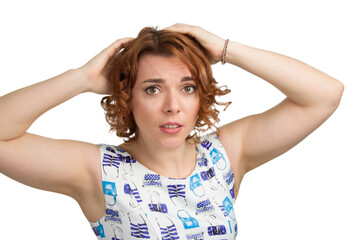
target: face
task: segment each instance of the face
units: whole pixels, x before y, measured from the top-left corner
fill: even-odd
[[[191,74],[188,68],[181,61],[174,57],[168,57],[149,55],[145,55],[140,58],[139,62],[137,78],[132,92],[131,107],[138,129],[139,139],[148,143],[155,144],[159,147],[170,149],[174,149],[184,143],[186,138],[193,129],[196,122],[199,108],[199,96],[195,80],[191,79]]]

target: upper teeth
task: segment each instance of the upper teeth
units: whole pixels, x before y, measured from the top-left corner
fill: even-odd
[[[177,128],[180,126],[178,125],[163,125],[163,128]]]

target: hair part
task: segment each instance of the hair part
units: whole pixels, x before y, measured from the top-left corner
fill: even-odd
[[[110,126],[110,131],[116,131],[116,135],[123,138],[126,143],[132,143],[138,138],[137,126],[129,104],[132,98],[131,94],[137,77],[139,62],[140,58],[146,54],[169,57],[176,57],[188,67],[193,79],[197,82],[200,100],[200,105],[198,114],[198,118],[194,127],[199,132],[204,132],[210,129],[218,133],[219,129],[215,125],[219,120],[218,116],[219,112],[214,105],[226,105],[224,111],[231,102],[221,103],[217,102],[215,97],[228,94],[230,91],[225,85],[223,90],[216,86],[217,82],[213,77],[211,66],[209,60],[209,55],[205,48],[194,38],[186,34],[164,30],[160,30],[150,27],[145,27],[139,33],[137,37],[121,51],[115,54],[109,62],[107,67],[108,73],[108,79],[112,87],[112,94],[103,98],[100,103],[105,112],[106,119]],[[195,143],[199,143],[200,137],[196,131],[191,135],[187,136],[186,140],[193,139]]]

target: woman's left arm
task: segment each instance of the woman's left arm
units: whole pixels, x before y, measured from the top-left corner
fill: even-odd
[[[226,58],[227,62],[235,65],[265,80],[277,88],[287,96],[282,102],[265,112],[247,117],[243,119],[233,122],[222,127],[222,138],[230,150],[238,148],[237,143],[241,143],[241,153],[236,153],[243,163],[245,173],[278,156],[290,149],[302,140],[323,123],[336,109],[340,102],[344,87],[341,82],[318,70],[298,60],[279,54],[254,48],[235,42],[229,42]]]
[[[265,80],[277,88],[287,96],[282,102],[265,112],[240,119],[230,123],[220,128],[220,138],[229,156],[236,179],[235,183],[240,181],[243,175],[247,172],[286,152],[301,141],[324,122],[336,109],[340,101],[344,88],[341,82],[314,68],[298,60],[275,53],[250,47],[236,42],[229,42],[226,55],[226,62],[237,66]],[[224,40],[200,28],[181,24],[176,24],[170,28],[192,35],[209,51],[212,57],[211,62],[221,61]]]

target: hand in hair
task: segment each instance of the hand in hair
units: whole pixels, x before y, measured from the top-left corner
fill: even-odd
[[[116,41],[109,46],[103,50],[84,65],[81,67],[79,69],[88,81],[89,86],[87,91],[96,93],[101,94],[111,94],[111,88],[108,79],[108,66],[111,59],[114,54],[122,49],[134,39],[132,38],[124,38]]]
[[[225,40],[216,35],[205,30],[198,26],[192,26],[190,25],[177,23],[169,27],[164,28],[164,30],[167,30],[179,32],[185,34],[187,34],[195,38],[210,54],[211,59],[210,60],[211,64],[214,64],[220,61],[221,61],[223,48],[225,41]]]

